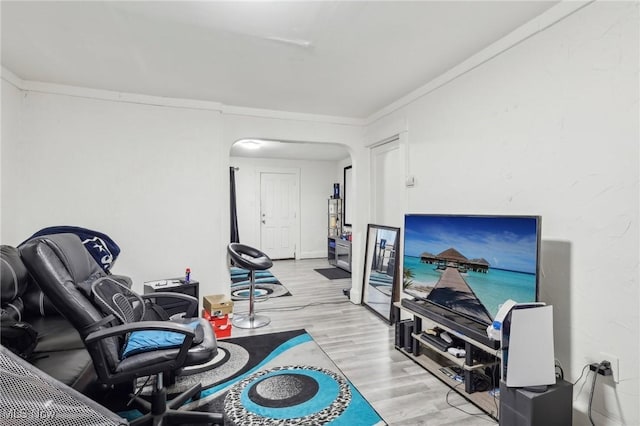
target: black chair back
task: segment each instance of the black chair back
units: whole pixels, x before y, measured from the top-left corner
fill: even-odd
[[[56,234],[33,238],[21,245],[20,251],[23,261],[42,290],[60,312],[78,331],[83,339],[91,332],[106,328],[108,324],[100,324],[105,316],[91,301],[91,284],[96,280],[107,275],[89,254],[78,237],[73,234]],[[119,354],[120,342],[118,337],[110,337],[87,347],[98,372],[105,368],[112,371],[119,362]],[[104,362],[108,365],[96,365]]]
[[[133,292],[126,286],[111,277],[101,277],[92,283],[91,290],[91,297],[94,303],[101,311],[107,315],[113,315],[117,320],[119,324],[123,324],[141,321],[145,318],[146,309],[144,300],[138,294]]]

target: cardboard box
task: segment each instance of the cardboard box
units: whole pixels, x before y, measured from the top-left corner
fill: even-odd
[[[217,317],[225,315],[231,314],[233,310],[233,301],[228,300],[225,295],[208,295],[203,297],[203,306],[206,312],[212,317]]]
[[[215,326],[222,326],[230,324],[230,315],[223,315],[225,316],[214,317],[210,317],[209,322],[213,324]]]
[[[208,311],[207,311],[203,309],[202,312],[202,317],[208,321],[213,325],[217,326],[226,325],[230,323],[230,320],[233,316],[233,314],[229,314],[220,316],[213,316],[209,315]]]
[[[228,337],[232,336],[231,335],[232,324],[230,320],[234,314],[229,314],[217,316],[210,316],[209,311],[202,309],[202,317],[207,320],[212,328],[217,339]]]
[[[219,339],[229,337],[231,336],[232,327],[231,323],[226,325],[220,326],[214,326],[212,325],[216,338]]]

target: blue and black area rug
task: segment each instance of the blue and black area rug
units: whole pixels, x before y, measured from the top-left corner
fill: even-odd
[[[281,284],[277,278],[268,270],[256,271],[256,282],[254,295],[257,299],[264,298],[270,298],[284,296],[291,296],[291,294],[285,286]],[[247,300],[250,295],[250,271],[246,269],[235,267],[230,267],[231,283],[231,300]]]
[[[186,408],[220,413],[225,412],[225,425],[306,425],[365,426],[386,424],[379,415],[342,373],[304,329],[286,332],[227,339],[218,341],[219,348],[217,358],[211,362],[210,370],[188,376],[179,377],[174,385],[169,389],[169,393],[178,393],[197,383],[202,383],[203,391],[199,400],[188,403]]]

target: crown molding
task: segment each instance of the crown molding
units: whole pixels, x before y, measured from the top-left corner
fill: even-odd
[[[2,78],[21,90],[39,93],[53,94],[92,99],[178,108],[217,111],[226,115],[233,115],[286,120],[316,122],[332,124],[355,126],[362,126],[365,120],[340,117],[253,108],[226,105],[216,102],[154,96],[105,90],[26,80],[21,79],[8,69],[2,66]]]
[[[273,110],[261,109],[237,106],[223,105],[223,114],[230,115],[251,116],[261,118],[283,119],[287,120],[320,122],[332,124],[355,126],[362,126],[366,123],[364,119],[360,119],[344,117],[301,113]]]
[[[24,84],[23,80],[16,76],[14,73],[2,66],[1,69],[1,79],[6,81],[14,86],[19,89],[23,88]]]
[[[595,0],[580,1],[572,0],[563,0],[543,13],[467,59],[419,88],[367,117],[362,124],[366,126],[412,103],[426,95],[451,82],[516,46],[522,42],[551,27],[562,20],[594,2]]]
[[[215,102],[145,95],[132,93],[106,90],[41,82],[35,81],[23,80],[20,89],[32,92],[62,95],[74,97],[139,104],[158,106],[216,111],[220,112],[222,109],[222,104]]]

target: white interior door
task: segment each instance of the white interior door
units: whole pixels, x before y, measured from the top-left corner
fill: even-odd
[[[399,207],[404,205],[403,196],[404,192],[403,179],[403,170],[400,153],[399,141],[397,139],[377,146],[371,149],[372,215],[372,220],[374,224],[390,226],[401,227],[403,223],[402,209]]]
[[[282,259],[295,258],[296,252],[296,242],[299,198],[298,191],[298,175],[294,173],[285,173],[264,172],[260,173],[260,204],[261,250],[267,254],[271,259]]]

